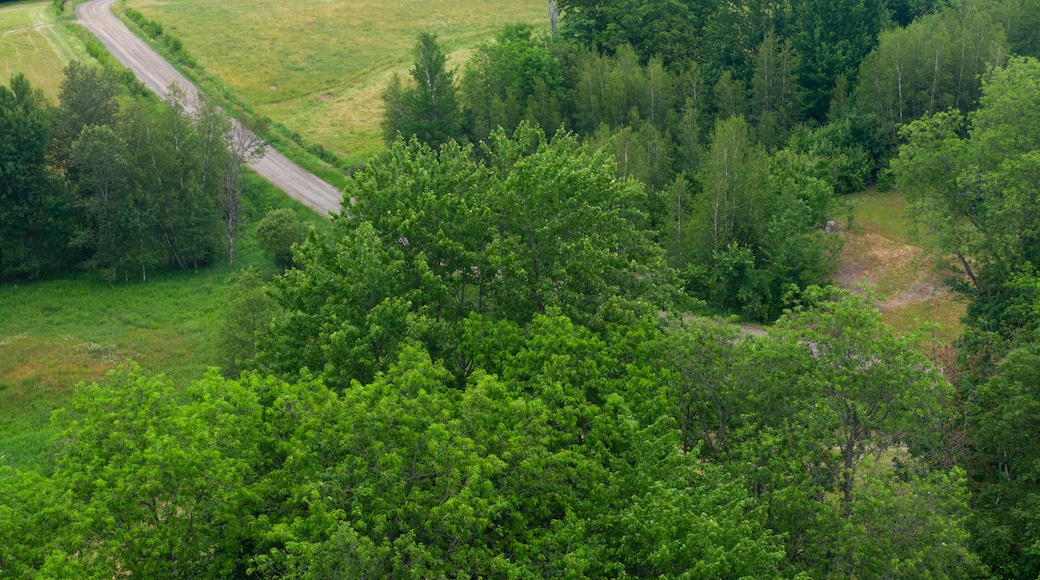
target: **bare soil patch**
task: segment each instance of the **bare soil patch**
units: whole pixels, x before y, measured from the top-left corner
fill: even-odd
[[[961,333],[960,319],[966,305],[943,284],[950,271],[925,254],[924,250],[907,239],[904,206],[900,194],[868,192],[854,196],[855,209],[853,225],[839,230],[845,241],[835,283],[841,287],[859,292],[871,291],[877,294],[877,305],[885,321],[900,331],[924,330],[936,322],[941,328],[928,330],[929,334],[944,341],[952,340]]]

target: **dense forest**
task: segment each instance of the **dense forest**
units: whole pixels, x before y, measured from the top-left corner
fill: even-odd
[[[1040,6],[1036,0],[723,2],[678,0],[563,0],[551,3],[552,31],[507,25],[455,72],[433,33],[419,34],[409,77],[392,79],[384,91],[386,152],[354,172],[326,231],[308,231],[275,211],[260,224],[283,273],[266,282],[250,270],[236,277],[222,345],[227,363],[186,388],[128,363],[100,383],[78,386],[73,405],[54,415],[53,461],[39,471],[0,470],[0,577],[615,578],[1036,578],[1040,573],[1040,239]],[[161,104],[114,73],[72,64],[55,108],[17,76],[0,94],[0,281],[29,279],[83,266],[117,283],[143,282],[153,268],[194,269],[233,249],[232,200],[248,150],[235,146],[228,121],[212,105],[186,116],[178,98]],[[902,190],[918,237],[969,306],[954,361],[932,361],[914,332],[898,335],[882,322],[874,300],[830,285],[841,241],[842,195],[871,185]],[[771,323],[764,336],[748,336],[704,313]]]

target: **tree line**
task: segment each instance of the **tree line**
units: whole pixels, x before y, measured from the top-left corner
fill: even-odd
[[[216,106],[204,99],[197,110],[188,114],[183,94],[174,89],[164,102],[129,90],[114,71],[73,62],[65,69],[57,107],[52,105],[21,75],[13,76],[8,87],[0,86],[0,141],[0,202],[5,207],[0,217],[0,281],[31,279],[78,267],[100,272],[108,279],[146,278],[150,270],[170,268],[194,270],[213,261],[222,249],[231,263],[243,204],[242,164],[262,152],[262,144],[234,126]]]

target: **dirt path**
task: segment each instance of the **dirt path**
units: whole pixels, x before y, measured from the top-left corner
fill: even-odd
[[[165,96],[167,87],[175,83],[185,92],[187,109],[194,110],[198,102],[198,89],[142,40],[136,36],[118,19],[112,14],[110,8],[114,0],[94,0],[76,6],[77,19],[99,39],[120,62],[134,72],[139,80],[158,95]],[[249,164],[252,169],[290,196],[313,208],[321,214],[339,211],[342,193],[331,185],[299,167],[273,148],[267,147],[264,157]]]

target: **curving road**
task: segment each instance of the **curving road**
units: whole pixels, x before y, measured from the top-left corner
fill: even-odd
[[[165,97],[168,87],[175,82],[185,92],[187,109],[192,112],[198,105],[198,89],[143,41],[132,33],[109,9],[115,0],[93,0],[76,6],[76,14],[79,21],[98,38],[119,61],[133,72],[141,82],[161,97]],[[331,185],[301,168],[273,148],[267,147],[264,156],[248,164],[253,170],[289,195],[323,214],[340,210],[341,192]],[[241,129],[236,121],[236,131]]]

